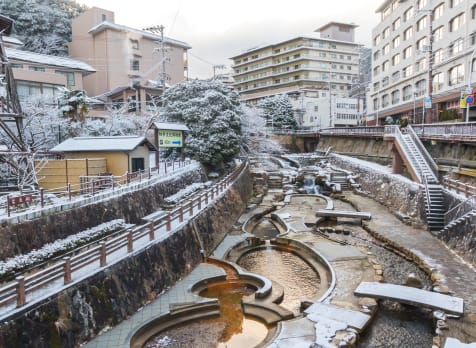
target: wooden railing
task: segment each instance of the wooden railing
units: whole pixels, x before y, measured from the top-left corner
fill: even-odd
[[[447,189],[452,190],[459,194],[463,194],[467,197],[473,196],[476,195],[476,187],[460,181],[452,179],[448,177],[444,177],[442,181],[442,185]]]
[[[8,218],[13,213],[22,213],[33,207],[39,207],[43,208],[50,205],[58,204],[54,198],[65,199],[69,201],[76,197],[93,197],[101,192],[108,191],[113,192],[119,188],[135,182],[141,182],[158,176],[167,174],[190,164],[190,160],[184,161],[163,161],[159,166],[135,172],[127,173],[121,176],[104,175],[90,176],[81,176],[79,184],[73,185],[68,183],[66,186],[45,190],[45,189],[21,195],[7,195],[6,200],[0,203],[0,213],[2,208],[6,210]]]
[[[71,257],[65,257],[61,262],[28,276],[18,276],[12,283],[0,288],[0,312],[4,312],[17,307],[21,307],[27,304],[35,291],[40,291],[46,287],[50,290],[48,294],[54,293],[54,288],[59,289],[77,279],[90,275],[111,263],[125,257],[133,251],[138,250],[161,237],[166,236],[176,227],[183,223],[185,218],[191,218],[200,211],[231,186],[237,177],[246,169],[247,161],[243,161],[233,172],[205,191],[197,193],[172,210],[159,217],[155,220],[143,225],[134,227],[119,235],[109,240],[101,241],[98,245]],[[36,294],[35,298],[40,297]]]

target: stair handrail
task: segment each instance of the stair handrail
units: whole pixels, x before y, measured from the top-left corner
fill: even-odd
[[[438,183],[438,166],[421,141],[415,132],[413,128],[409,125],[405,128],[407,129],[407,134],[409,134],[415,144],[424,158],[426,162],[431,170],[434,176],[434,178]]]
[[[415,169],[415,173],[420,183],[423,183],[423,175],[424,177],[423,171],[419,163],[415,163],[411,159],[409,150],[406,144],[403,139],[403,136],[398,125],[385,125],[385,135],[392,135],[396,140],[399,146],[402,150],[413,168]]]
[[[445,213],[444,217],[445,225],[447,225],[451,222],[459,218],[472,211],[476,211],[476,195],[473,195],[468,198],[454,207],[446,213]]]

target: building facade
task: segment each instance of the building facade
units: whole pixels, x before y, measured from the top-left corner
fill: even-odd
[[[240,94],[241,99],[252,104],[257,104],[261,99],[271,96],[285,93],[289,96],[292,102],[298,124],[304,128],[356,125],[361,117],[358,100],[349,96],[352,87],[359,75],[359,54],[361,45],[354,42],[354,33],[355,25],[332,22],[316,30],[321,36],[301,36],[273,44],[251,49],[232,57],[233,65],[234,90]]]
[[[135,29],[115,23],[114,12],[94,7],[75,18],[72,22],[72,37],[69,47],[69,56],[86,62],[95,68],[97,72],[93,75],[87,77],[84,82],[85,88],[89,96],[97,96],[123,86],[131,86],[139,84],[142,86],[155,85],[163,86],[163,84],[172,85],[185,80],[187,72],[187,50],[192,48],[184,42],[165,37],[162,45],[162,36],[148,31]],[[165,76],[165,81],[160,78]]]
[[[17,49],[23,44],[15,38],[4,37],[5,50],[16,84],[18,95],[21,101],[37,96],[41,96],[54,101],[59,91],[58,87],[65,87],[69,89],[83,89],[83,79],[87,76],[93,74],[96,70],[89,65],[78,60],[62,57],[40,54]]]
[[[476,19],[476,4],[474,0],[385,0],[377,10],[381,18],[380,23],[372,30],[372,81],[368,95],[369,115],[373,123],[383,124],[388,117],[392,117],[394,122],[403,117],[407,117],[411,123],[428,123],[452,120],[467,120],[467,110],[469,119],[475,120],[475,108],[460,108],[461,92],[467,90],[468,86],[475,86]]]

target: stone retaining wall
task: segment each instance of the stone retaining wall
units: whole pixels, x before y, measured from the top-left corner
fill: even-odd
[[[93,337],[104,328],[115,325],[134,313],[189,272],[201,261],[200,244],[193,230],[192,223],[189,222],[166,239],[110,266],[103,271],[72,285],[60,293],[37,305],[21,312],[0,324],[0,347],[30,347],[35,348],[58,347],[77,347],[80,343]],[[212,206],[203,211],[194,220],[206,253],[209,254],[220,242],[244,209],[251,194],[252,183],[247,170],[235,182],[231,188]],[[135,200],[142,201],[137,195]]]
[[[104,222],[116,219],[123,219],[128,223],[138,224],[141,218],[157,210],[165,197],[172,195],[193,183],[203,181],[204,174],[198,165],[179,175],[173,176],[159,180],[156,184],[145,186],[141,189],[124,193],[110,198],[88,204],[84,204],[74,208],[63,211],[59,209],[55,212],[51,211],[43,214],[38,218],[17,223],[10,223],[4,222],[0,228],[0,261],[19,254],[25,254],[34,249],[39,249],[45,244],[64,238],[100,224]]]

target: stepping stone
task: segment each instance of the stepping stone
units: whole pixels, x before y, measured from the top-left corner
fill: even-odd
[[[349,327],[353,328],[360,332],[366,327],[371,318],[370,316],[361,312],[343,308],[333,305],[316,302],[309,307],[305,311],[308,319],[317,323],[325,318],[326,322],[332,321],[339,322],[345,324],[344,328]]]
[[[430,291],[415,288],[406,286],[375,282],[361,282],[354,292],[355,296],[360,296],[385,299],[401,302],[415,306],[424,306],[429,308],[442,310],[449,314],[462,315],[464,310],[463,299]]]
[[[459,341],[458,339],[449,337],[446,340],[444,347],[445,348],[476,348],[476,342],[466,344]]]

